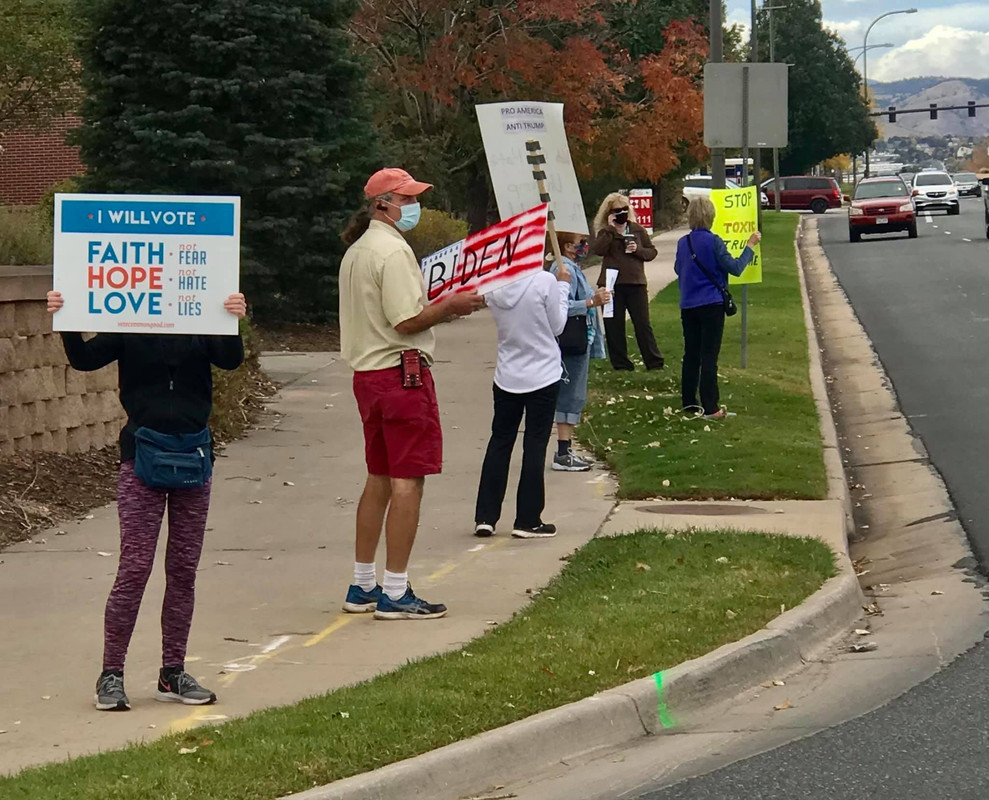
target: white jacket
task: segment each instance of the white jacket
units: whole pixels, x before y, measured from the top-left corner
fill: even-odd
[[[561,353],[556,337],[562,333],[568,318],[570,282],[560,282],[550,272],[542,272],[485,294],[486,301],[493,314],[498,330],[497,364],[494,379],[495,384],[504,391],[516,394],[528,393],[548,386],[560,380],[563,374]]]

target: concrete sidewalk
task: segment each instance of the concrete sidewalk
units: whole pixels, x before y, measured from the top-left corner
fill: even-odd
[[[160,649],[158,620],[163,584],[160,565],[152,577],[128,659],[127,686],[134,710],[124,714],[101,714],[92,709],[92,689],[99,671],[103,606],[117,566],[118,532],[115,506],[95,510],[90,517],[0,553],[0,624],[6,651],[0,693],[0,773],[120,746],[274,705],[285,704],[370,677],[412,659],[456,647],[508,618],[528,601],[527,590],[543,586],[562,566],[560,559],[597,533],[613,508],[613,485],[607,473],[547,473],[548,519],[560,526],[560,536],[544,541],[514,541],[501,533],[490,541],[471,536],[476,486],[490,422],[496,332],[490,316],[483,313],[439,327],[436,375],[446,442],[445,474],[428,480],[420,533],[409,573],[420,594],[451,606],[448,618],[416,624],[392,624],[339,612],[352,567],[353,517],[365,474],[361,431],[350,387],[350,373],[336,354],[274,354],[264,357],[265,369],[282,387],[264,427],[229,447],[217,465],[213,502],[187,667],[221,697],[218,705],[195,709],[157,704],[153,699]],[[837,549],[843,544],[844,526],[834,501],[821,504],[760,504],[759,513],[677,504],[649,513],[640,502],[621,509],[607,533],[637,525],[711,526],[824,534]],[[654,293],[673,280],[672,253],[681,230],[656,237],[660,255],[647,269]],[[515,495],[510,491],[503,516],[510,524]]]
[[[127,688],[134,709],[124,714],[98,714],[92,707],[93,686],[100,670],[103,607],[115,573],[119,542],[115,505],[95,510],[88,518],[61,526],[0,554],[0,623],[5,649],[0,690],[0,774],[26,766],[119,747],[190,727],[297,700],[372,676],[412,659],[458,646],[508,618],[561,569],[560,557],[590,540],[613,507],[613,483],[604,471],[574,474],[547,472],[547,518],[560,526],[560,536],[548,541],[519,541],[503,535],[514,514],[514,492],[521,447],[517,450],[500,535],[489,541],[472,537],[475,491],[490,425],[496,336],[492,317],[482,313],[438,327],[436,378],[445,435],[445,474],[428,480],[419,537],[410,567],[410,579],[423,596],[449,605],[449,617],[420,624],[391,624],[341,613],[340,606],[352,574],[354,513],[365,475],[361,426],[350,388],[351,374],[337,353],[271,354],[262,358],[266,371],[282,387],[263,428],[229,447],[218,462],[187,668],[221,698],[216,706],[194,709],[153,702],[159,659],[164,535],[128,657]],[[656,292],[673,278],[671,262],[660,255],[648,268]]]

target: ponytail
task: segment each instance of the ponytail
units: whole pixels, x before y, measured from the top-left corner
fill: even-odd
[[[354,214],[351,218],[341,236],[344,243],[349,246],[353,244],[367,231],[374,212],[371,207],[365,207]]]

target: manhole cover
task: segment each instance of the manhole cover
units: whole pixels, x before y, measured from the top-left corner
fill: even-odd
[[[638,507],[636,511],[667,515],[710,516],[733,516],[766,514],[771,512],[761,508],[750,506],[743,506],[723,504],[686,503],[682,504],[672,504],[654,505]]]

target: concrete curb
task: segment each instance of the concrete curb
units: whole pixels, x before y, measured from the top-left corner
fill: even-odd
[[[837,555],[839,573],[797,608],[785,612],[755,634],[676,667],[404,761],[291,796],[292,800],[403,800],[410,798],[457,799],[540,772],[560,762],[627,744],[641,737],[680,731],[711,706],[731,698],[765,680],[787,674],[816,656],[861,613],[862,593],[846,551]],[[841,499],[846,510],[846,539],[851,519],[851,500],[841,461],[837,435],[826,390],[819,346],[814,328],[798,244],[804,230],[802,221],[795,241],[808,337],[811,379],[820,419],[830,498]]]

